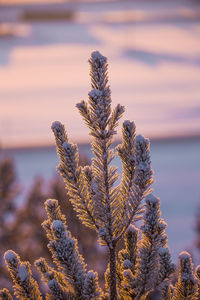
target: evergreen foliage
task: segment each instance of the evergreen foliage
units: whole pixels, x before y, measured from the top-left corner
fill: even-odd
[[[3,253],[8,249],[15,243],[14,238],[17,233],[12,231],[12,227],[13,221],[15,217],[16,211],[16,198],[20,191],[20,187],[18,183],[14,162],[11,158],[2,156],[0,162],[0,252]],[[6,269],[4,261],[2,255],[0,258],[0,283],[8,289],[11,285],[11,281]],[[5,296],[7,291],[4,291]]]
[[[78,147],[70,142],[67,134],[64,125],[57,121],[52,124],[52,129],[54,133],[60,162],[58,169],[64,180],[70,200],[81,222],[86,226],[96,231],[100,245],[107,247],[109,259],[105,276],[105,287],[103,291],[99,286],[97,273],[93,271],[88,271],[84,258],[80,255],[77,245],[77,241],[68,230],[66,217],[62,213],[57,200],[50,199],[45,202],[47,218],[42,225],[46,232],[49,247],[55,267],[50,266],[44,258],[39,258],[35,264],[48,288],[45,299],[74,299],[87,300],[108,299],[112,300],[123,299],[147,300],[148,294],[156,289],[160,291],[163,299],[182,300],[199,299],[200,281],[200,265],[194,273],[191,257],[187,252],[182,252],[179,257],[180,264],[178,281],[173,287],[170,276],[175,271],[175,267],[171,260],[170,252],[167,245],[167,237],[165,232],[166,224],[161,217],[160,206],[160,200],[151,193],[151,185],[153,181],[149,149],[149,140],[140,135],[136,136],[134,123],[126,120],[122,126],[122,144],[117,147],[117,152],[121,160],[123,169],[121,183],[117,185],[118,174],[116,168],[109,165],[115,156],[112,144],[118,123],[124,111],[124,107],[118,104],[114,110],[111,109],[111,94],[108,82],[107,59],[97,51],[92,53],[90,60],[91,89],[88,102],[82,101],[76,105],[90,131],[92,138],[92,150],[94,155],[91,165],[83,167],[79,165]],[[21,261],[18,255],[10,250],[5,253],[5,259],[14,284],[15,295],[20,299],[42,299],[37,283],[32,276],[29,263]],[[4,289],[0,294],[0,299],[10,299],[10,293]],[[125,244],[124,249],[117,251],[117,245],[123,237]],[[135,226],[136,220],[143,218],[143,223],[140,230]]]
[[[5,253],[4,257],[10,274],[14,284],[14,289],[16,297],[20,299],[25,299],[42,300],[41,294],[39,290],[38,285],[32,276],[29,262],[22,262],[19,256],[13,251],[9,250]]]
[[[44,200],[50,198],[58,199],[60,206],[68,221],[67,224],[70,231],[78,240],[79,251],[84,257],[89,268],[94,268],[98,271],[100,284],[102,283],[105,266],[106,251],[98,246],[96,238],[96,233],[83,225],[79,220],[68,199],[62,178],[56,174],[50,181],[46,182],[40,177],[35,178],[25,198],[20,205],[15,205],[17,193],[19,189],[14,163],[12,159],[6,157],[2,157],[0,163],[0,173],[2,177],[0,177],[1,193],[4,197],[0,198],[2,204],[0,235],[0,252],[3,253],[8,249],[14,246],[13,250],[18,253],[26,260],[33,264],[36,259],[41,256],[45,258],[51,263],[51,255],[47,247],[48,240],[43,229],[40,227],[45,217]],[[0,286],[8,289],[12,288],[12,281],[7,271],[3,256],[0,265]],[[32,271],[34,277],[38,282],[41,288],[41,292],[45,293],[45,287],[41,280],[40,275],[34,267]],[[89,163],[88,157],[81,155],[78,163],[83,166]],[[8,216],[12,217],[7,222]],[[13,196],[8,198],[6,195]]]

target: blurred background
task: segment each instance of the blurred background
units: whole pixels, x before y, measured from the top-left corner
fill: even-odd
[[[106,0],[98,1],[86,0],[62,1],[0,0],[0,155],[2,163],[7,163],[7,169],[14,171],[12,180],[7,182],[6,186],[15,190],[17,182],[20,192],[12,194],[10,202],[19,210],[30,200],[30,187],[37,176],[42,177],[43,201],[45,193],[49,195],[48,181],[55,175],[58,161],[50,128],[52,122],[58,120],[65,124],[71,140],[78,143],[82,158],[91,160],[88,131],[74,105],[82,99],[86,100],[90,85],[88,58],[93,50],[98,50],[108,58],[110,83],[112,92],[113,107],[119,102],[127,108],[123,120],[128,119],[135,121],[139,133],[151,138],[151,154],[155,180],[155,194],[161,198],[162,215],[168,225],[169,246],[176,264],[179,251],[188,250],[193,253],[197,262],[200,262],[200,254],[198,250],[198,219],[200,200],[200,0]],[[9,223],[9,217],[12,210],[9,204],[4,224]],[[121,171],[120,161],[116,159],[115,163]],[[13,158],[8,163],[7,157]],[[5,194],[0,200],[5,200]]]

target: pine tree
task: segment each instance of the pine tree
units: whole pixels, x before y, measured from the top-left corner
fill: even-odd
[[[15,236],[13,237],[13,241],[15,245],[15,251],[19,251],[23,255],[23,259],[29,260],[32,264],[37,257],[45,254],[46,250],[47,239],[41,227],[41,224],[45,216],[44,203],[47,197],[46,193],[44,191],[44,180],[38,176],[33,182],[22,206],[17,210],[12,230],[15,232]]]
[[[135,123],[126,120],[122,126],[122,143],[117,148],[117,152],[121,160],[123,169],[121,183],[117,185],[118,174],[116,168],[109,165],[115,156],[112,145],[118,122],[124,112],[124,106],[118,105],[111,110],[111,94],[108,82],[107,59],[97,51],[92,53],[90,60],[91,89],[88,102],[82,101],[76,105],[90,131],[92,138],[92,151],[94,156],[91,165],[83,167],[79,165],[78,147],[70,142],[67,134],[64,125],[57,121],[51,125],[55,136],[57,150],[60,160],[58,170],[62,176],[71,202],[81,222],[87,227],[96,231],[99,243],[107,248],[109,258],[105,278],[105,289],[101,290],[98,281],[98,274],[93,271],[88,271],[84,259],[78,250],[77,241],[68,230],[66,217],[62,213],[57,200],[50,199],[45,202],[47,218],[42,224],[48,239],[48,247],[51,252],[54,268],[43,258],[39,258],[35,263],[42,276],[43,281],[47,284],[48,288],[46,299],[70,299],[85,300],[94,299],[127,300],[131,299],[140,300],[147,299],[149,293],[156,289],[160,291],[163,299],[181,300],[198,299],[200,287],[199,280],[199,266],[194,274],[191,256],[185,252],[181,253],[179,257],[180,261],[179,276],[176,285],[172,285],[170,276],[175,270],[167,244],[167,237],[165,232],[166,224],[161,217],[160,206],[160,200],[151,193],[151,185],[153,181],[149,149],[149,140],[140,135],[136,136]],[[17,254],[10,250],[5,253],[5,259],[14,284],[15,294],[20,299],[41,299],[39,288],[32,276],[29,263],[21,261]],[[117,246],[123,237],[125,241],[125,248],[118,253]],[[141,235],[135,225],[137,220],[143,218],[143,223],[140,229]],[[2,290],[0,300],[4,297],[10,298],[8,291]]]
[[[13,224],[16,213],[17,208],[16,207],[16,198],[19,194],[20,188],[17,178],[14,162],[10,157],[2,157],[0,161],[0,253],[4,253],[8,248],[12,247],[14,241],[13,240],[15,234],[12,229]],[[10,279],[8,276],[3,259],[3,257],[0,257],[0,283],[8,289],[11,285]]]
[[[15,214],[16,210],[16,205],[15,200],[20,191],[20,189],[19,185],[17,181],[17,177],[15,168],[13,160],[10,158],[6,157],[1,159],[0,164],[0,204],[1,208],[0,213],[0,240],[1,244],[4,244],[8,242],[7,239],[4,238],[4,234],[6,234],[6,231],[9,230],[10,224],[13,220],[13,215]],[[9,223],[8,219],[12,221]]]

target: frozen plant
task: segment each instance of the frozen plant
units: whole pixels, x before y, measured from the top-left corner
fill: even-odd
[[[122,126],[122,142],[116,149],[122,163],[122,181],[117,185],[118,177],[117,168],[109,165],[115,156],[112,144],[118,123],[124,112],[124,107],[118,104],[112,111],[111,106],[111,93],[108,81],[107,59],[97,51],[92,53],[90,60],[91,89],[88,102],[82,101],[76,105],[90,131],[92,138],[92,151],[94,156],[90,166],[80,167],[79,162],[78,146],[70,143],[64,125],[57,121],[52,124],[52,129],[54,133],[60,162],[58,169],[64,180],[71,203],[79,218],[84,225],[96,231],[99,243],[108,248],[108,265],[105,274],[105,286],[103,290],[99,287],[97,272],[88,271],[84,259],[79,253],[76,239],[72,237],[68,229],[65,216],[62,214],[57,200],[50,199],[46,201],[45,206],[48,217],[43,225],[49,241],[48,246],[51,253],[55,268],[49,266],[45,259],[40,258],[34,263],[42,275],[43,280],[49,288],[45,299],[75,299],[79,300],[100,299],[120,300],[127,299],[145,300],[148,294],[155,289],[159,291],[163,299],[182,300],[197,300],[200,296],[200,266],[193,274],[193,267],[190,255],[185,252],[180,254],[179,279],[174,287],[171,282],[170,275],[174,272],[175,267],[171,260],[170,252],[167,245],[167,237],[165,232],[166,224],[161,217],[160,206],[160,200],[151,193],[151,185],[153,181],[149,149],[149,140],[140,135],[136,136],[135,122],[125,121]],[[4,256],[14,283],[15,295],[20,299],[41,299],[41,294],[38,286],[32,277],[29,263],[21,261],[18,255],[9,250]],[[4,289],[0,295],[0,299],[11,299],[8,291]],[[122,238],[125,242],[125,248],[118,253],[117,245]],[[137,220],[143,218],[143,224],[140,229],[141,235],[135,225]]]

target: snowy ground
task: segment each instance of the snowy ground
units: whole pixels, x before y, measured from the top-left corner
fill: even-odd
[[[92,50],[98,49],[109,58],[109,71],[114,105],[121,101],[126,107],[125,118],[135,120],[139,131],[148,136],[188,135],[200,132],[200,41],[199,7],[188,1],[123,1],[115,3],[110,2],[91,4],[78,3],[74,6],[75,14],[75,22],[17,22],[14,28],[16,36],[0,38],[0,138],[3,145],[23,144],[48,143],[52,141],[49,129],[51,122],[57,119],[66,123],[71,136],[75,139],[87,140],[87,130],[81,124],[81,120],[74,106],[82,98],[86,99],[89,88],[89,80],[87,60]],[[6,12],[0,8],[0,19],[8,17],[13,20],[13,9]]]

